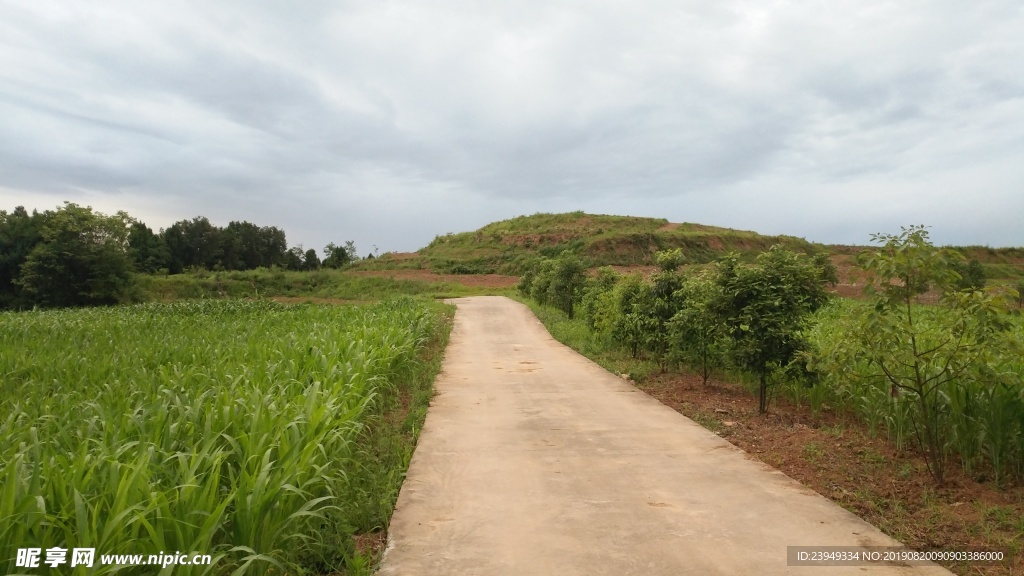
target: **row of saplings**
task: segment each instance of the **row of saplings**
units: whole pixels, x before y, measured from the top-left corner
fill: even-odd
[[[916,445],[936,483],[942,483],[948,462],[955,456],[970,475],[993,478],[999,486],[1024,479],[1024,324],[1011,304],[1014,290],[965,285],[963,255],[931,245],[926,228],[914,226],[897,235],[875,234],[879,248],[863,252],[856,261],[865,285],[865,301],[833,299],[826,287],[837,282],[837,271],[825,254],[803,255],[777,246],[758,256],[755,263],[745,263],[732,253],[711,266],[693,266],[680,273],[685,256],[677,249],[656,254],[660,271],[647,278],[637,274],[624,276],[607,267],[588,278],[583,260],[570,252],[539,262],[523,275],[518,289],[526,296],[584,319],[596,342],[623,347],[635,357],[642,354],[657,360],[663,369],[680,361],[700,373],[705,383],[714,369],[738,369],[757,378],[760,412],[766,411],[770,391],[778,385],[818,409],[824,404],[847,407],[865,419],[873,432],[883,427],[899,446]]]

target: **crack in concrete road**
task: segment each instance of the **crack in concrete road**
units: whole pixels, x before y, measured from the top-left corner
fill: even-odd
[[[389,540],[380,574],[387,576],[471,575],[554,575],[809,574],[950,574],[937,566],[787,566],[787,546],[899,546],[897,542],[838,506],[745,453],[554,340],[526,306],[502,297],[458,298],[455,325],[430,409],[389,529]]]

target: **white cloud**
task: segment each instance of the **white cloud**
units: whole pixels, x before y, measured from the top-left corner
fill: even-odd
[[[568,1],[472,4],[461,2],[245,2],[142,4],[125,0],[57,1],[11,0],[0,5],[0,180],[4,202],[55,205],[54,198],[122,207],[177,220],[203,214],[217,220],[242,219],[285,227],[292,241],[314,246],[349,238],[385,249],[416,249],[437,234],[523,213],[577,209],[609,213],[641,213],[684,219],[839,242],[865,242],[870,232],[921,221],[948,228],[948,237],[959,243],[1024,244],[1022,189],[1024,177],[1024,9],[1013,0],[994,0],[970,6],[949,2],[778,1],[594,3]]]

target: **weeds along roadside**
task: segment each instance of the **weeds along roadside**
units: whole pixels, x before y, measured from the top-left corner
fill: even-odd
[[[216,561],[212,573],[332,572],[367,563],[366,553],[358,551],[352,536],[376,533],[385,528],[416,438],[450,326],[450,306],[405,298],[369,306],[284,306],[266,302],[200,301],[95,309],[0,314],[0,372],[4,375],[0,397],[0,469],[5,480],[0,499],[0,556],[7,574],[19,572],[13,564],[17,548],[94,547],[98,553],[147,555],[176,550],[212,553]],[[192,572],[179,566],[175,573],[203,573],[205,567]]]
[[[440,371],[453,324],[455,309],[453,305],[432,303],[436,326],[421,347],[415,369],[400,379],[394,401],[385,411],[368,419],[365,433],[359,440],[358,463],[366,471],[353,484],[354,500],[364,505],[352,530],[351,549],[346,542],[345,564],[347,576],[369,575],[373,572],[382,558],[388,525],[420,434],[434,390],[433,384]]]

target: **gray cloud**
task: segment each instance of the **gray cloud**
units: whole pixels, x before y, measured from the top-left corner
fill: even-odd
[[[473,4],[461,2],[189,2],[145,4],[123,0],[66,1],[10,0],[0,10],[0,202],[48,208],[65,199],[131,211],[157,228],[197,214],[283,226],[292,242],[315,246],[354,237],[361,246],[410,250],[445,232],[471,229],[495,219],[540,211],[572,210],[653,215],[837,242],[865,242],[869,233],[920,221],[935,225],[935,237],[958,243],[1024,245],[1024,31],[1024,8],[1011,0],[993,0],[964,8],[961,3],[767,2],[649,2],[637,6],[566,1]]]

